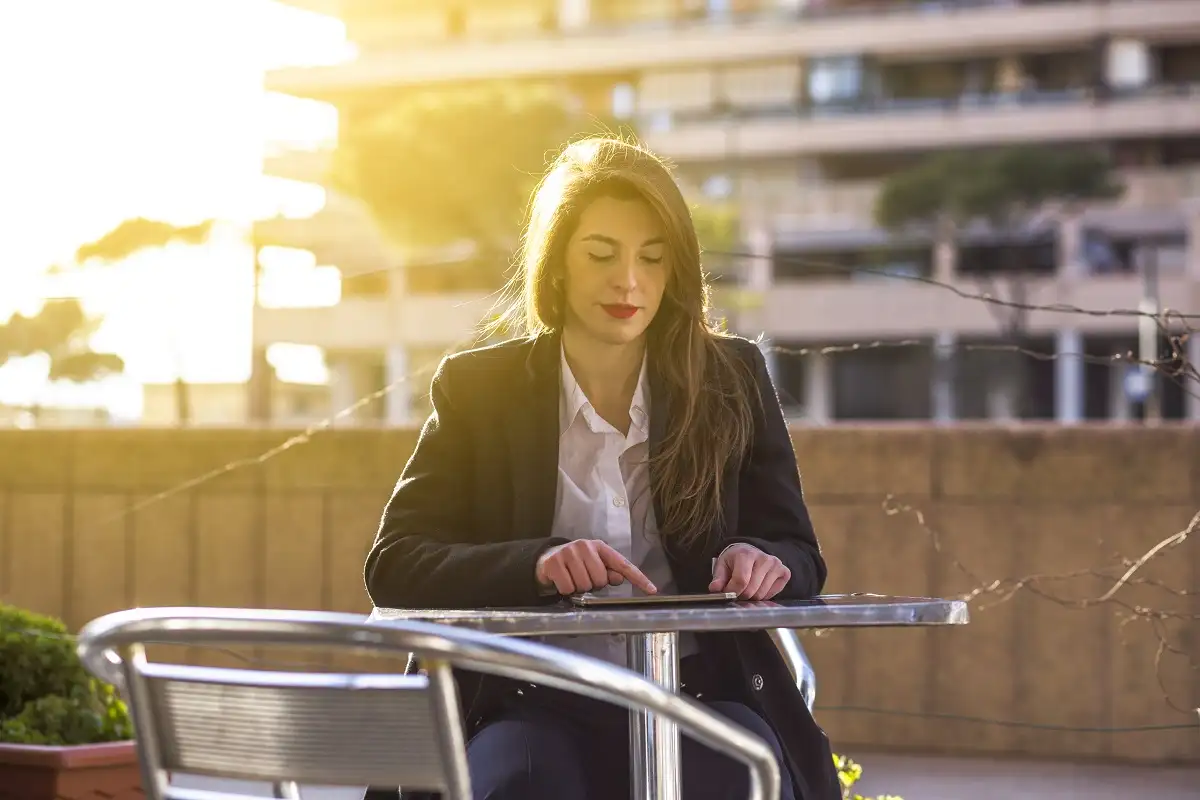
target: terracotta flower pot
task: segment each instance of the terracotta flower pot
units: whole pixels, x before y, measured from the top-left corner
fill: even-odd
[[[144,800],[135,742],[130,741],[76,746],[31,746],[0,743],[0,800]]]

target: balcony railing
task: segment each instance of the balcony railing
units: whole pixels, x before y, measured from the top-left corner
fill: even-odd
[[[798,184],[793,192],[780,196],[777,205],[756,204],[749,188],[744,215],[757,215],[777,234],[812,231],[867,230],[874,228],[874,209],[881,183],[872,181],[809,185]],[[1119,172],[1119,179],[1124,186],[1124,193],[1110,208],[1121,210],[1177,210],[1187,201],[1200,198],[1200,167],[1190,167],[1125,169]]]
[[[1102,141],[1120,138],[1193,134],[1200,126],[1200,85],[1158,85],[1141,91],[1104,96],[1087,89],[996,95],[970,95],[921,101],[861,100],[817,108],[793,105],[771,108],[706,110],[651,115],[641,129],[643,138],[650,147],[678,162],[715,160],[738,157],[764,158],[827,153],[878,152],[976,147],[1047,141]]]
[[[819,106],[793,104],[645,112],[634,121],[653,148],[674,159],[715,159],[737,155],[747,129],[774,123],[821,124],[884,116],[899,123],[924,117],[936,120],[938,131],[946,131],[954,118],[974,112],[1080,108],[1115,109],[1158,100],[1169,101],[1183,100],[1200,108],[1200,83],[1157,84],[1142,89],[1104,95],[1088,88],[1000,93],[975,93],[949,97],[913,99],[863,98]],[[267,173],[300,181],[321,181],[328,171],[329,149],[271,153],[267,162]],[[873,126],[875,150],[885,151],[905,144],[898,143],[891,128]],[[813,150],[801,139],[790,144],[779,144],[780,154],[794,154]],[[1059,138],[1054,129],[1040,130],[1034,132],[1051,139]],[[1129,122],[1143,128],[1152,120],[1129,118]],[[1088,135],[1102,137],[1104,132],[1095,130]],[[868,149],[857,142],[852,149]]]
[[[860,97],[819,104],[782,103],[777,105],[732,106],[697,109],[648,111],[638,115],[635,121],[647,133],[665,132],[696,124],[749,122],[774,119],[812,120],[874,115],[896,115],[1012,108],[1077,105],[1085,103],[1116,103],[1157,98],[1200,98],[1200,83],[1157,83],[1140,89],[1113,92],[1087,87],[1013,92],[967,93],[951,96],[918,98]]]
[[[495,297],[484,293],[457,293],[453,294],[411,294],[396,298],[347,298],[335,305],[320,307],[255,307],[254,335],[256,343],[263,345],[280,342],[317,346],[335,350],[381,349],[396,343],[438,349],[469,344],[477,327],[488,319],[496,303]]]
[[[738,192],[744,221],[763,225],[777,235],[814,231],[862,231],[874,228],[873,211],[880,184],[874,181],[796,183],[782,188],[777,184],[758,186],[749,178],[741,178]],[[258,243],[297,247],[312,250],[321,264],[335,264],[352,273],[372,269],[393,261],[367,214],[324,213],[306,220],[275,220],[261,222],[258,227]],[[1142,210],[1178,209],[1186,200],[1200,198],[1200,168],[1196,167],[1126,169],[1120,173],[1126,190],[1115,205],[1115,209]],[[298,163],[309,164],[315,175],[320,161],[307,153],[298,157]],[[335,200],[333,211],[342,207]]]
[[[1030,4],[993,0],[971,0],[961,3],[888,4],[795,13],[759,11],[744,15],[665,19],[648,24],[586,18],[568,30],[548,29],[543,23],[523,31],[506,30],[482,39],[450,35],[450,31],[413,41],[411,20],[401,13],[364,19],[358,27],[364,50],[360,59],[328,68],[279,70],[267,74],[267,88],[289,94],[335,101],[361,88],[509,78],[608,74],[694,67],[698,64],[737,63],[865,53],[881,56],[926,58],[938,53],[990,52],[1088,45],[1103,37],[1142,37],[1193,33],[1200,29],[1200,0],[1105,0]]]
[[[606,12],[601,3],[594,3],[590,14],[574,22],[554,17],[551,8],[546,8],[547,14],[529,13],[514,16],[514,21],[507,25],[489,24],[496,9],[482,8],[481,24],[475,24],[471,8],[467,9],[464,23],[453,36],[448,33],[450,26],[444,22],[436,27],[448,32],[441,37],[444,44],[481,43],[522,36],[529,38],[556,38],[578,36],[615,35],[644,32],[722,29],[732,26],[765,26],[819,21],[908,17],[942,18],[988,9],[1013,9],[1052,6],[1066,7],[1096,4],[1085,0],[1065,0],[1055,3],[1028,3],[1021,0],[880,0],[867,3],[826,2],[788,8],[772,2],[760,3],[759,7],[724,10],[700,10],[696,12],[658,11],[638,5],[639,13]],[[346,13],[351,38],[359,34],[377,46],[388,40],[380,34],[380,24],[405,27],[405,16],[398,12],[394,20],[373,16],[360,20]],[[1134,0],[1114,0],[1119,3]]]
[[[979,297],[996,289],[965,278],[956,278],[949,288],[918,281],[891,279],[885,290],[873,285],[841,280],[780,282],[761,294],[761,329],[775,338],[814,341],[837,339],[901,338],[950,331],[965,336],[998,334],[1000,325],[993,309]],[[1027,303],[1045,308],[1134,309],[1143,298],[1145,286],[1141,275],[1111,275],[1072,280],[1060,276],[1027,279]],[[1129,316],[1080,315],[1051,310],[1031,311],[1026,325],[1030,333],[1048,333],[1069,324],[1086,334],[1129,333],[1137,328]],[[1177,274],[1160,278],[1160,300],[1164,308],[1195,308],[1200,298],[1200,284],[1192,277]]]
[[[583,26],[557,26],[553,32],[560,35],[605,33],[616,34],[625,32],[710,27],[725,27],[731,24],[774,24],[815,20],[907,16],[943,16],[989,8],[1011,8],[1022,5],[1031,5],[1018,0],[947,0],[902,2],[879,0],[879,2],[849,4],[836,2],[818,3],[788,8],[772,3],[764,3],[763,7],[738,10],[710,11],[692,14],[676,13],[650,17],[641,16],[602,18],[592,18]],[[1064,0],[1061,5],[1079,4],[1082,0]]]

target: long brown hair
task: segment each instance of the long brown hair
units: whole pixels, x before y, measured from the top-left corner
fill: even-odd
[[[710,290],[702,270],[700,249],[689,207],[665,163],[647,149],[615,138],[591,137],[570,143],[552,164],[534,194],[520,252],[520,261],[507,290],[508,307],[499,324],[529,336],[561,331],[565,308],[563,281],[566,245],[584,209],[598,197],[642,198],[658,213],[665,231],[670,272],[661,305],[647,332],[648,357],[669,393],[670,405],[666,434],[652,461],[651,479],[665,517],[657,522],[663,536],[686,542],[701,536],[722,520],[722,480],[728,467],[738,465],[749,445],[753,429],[752,402],[760,402],[757,386],[742,359],[720,340],[727,337],[709,321]]]

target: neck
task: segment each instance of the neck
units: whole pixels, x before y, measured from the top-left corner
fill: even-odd
[[[635,391],[645,353],[644,337],[626,344],[612,344],[598,341],[585,335],[577,335],[568,327],[562,334],[563,347],[574,378],[594,406],[613,404],[627,408]]]

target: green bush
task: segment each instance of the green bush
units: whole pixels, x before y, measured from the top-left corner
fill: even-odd
[[[74,640],[61,621],[0,603],[0,742],[42,745],[76,745],[133,739],[132,726],[126,706],[111,686],[95,679],[86,671],[76,653]]]
[[[880,795],[875,798],[866,798],[856,792],[852,792],[852,787],[861,779],[863,771],[861,766],[848,757],[840,756],[834,754],[834,761],[837,768],[841,785],[843,800],[903,800],[897,795]]]

